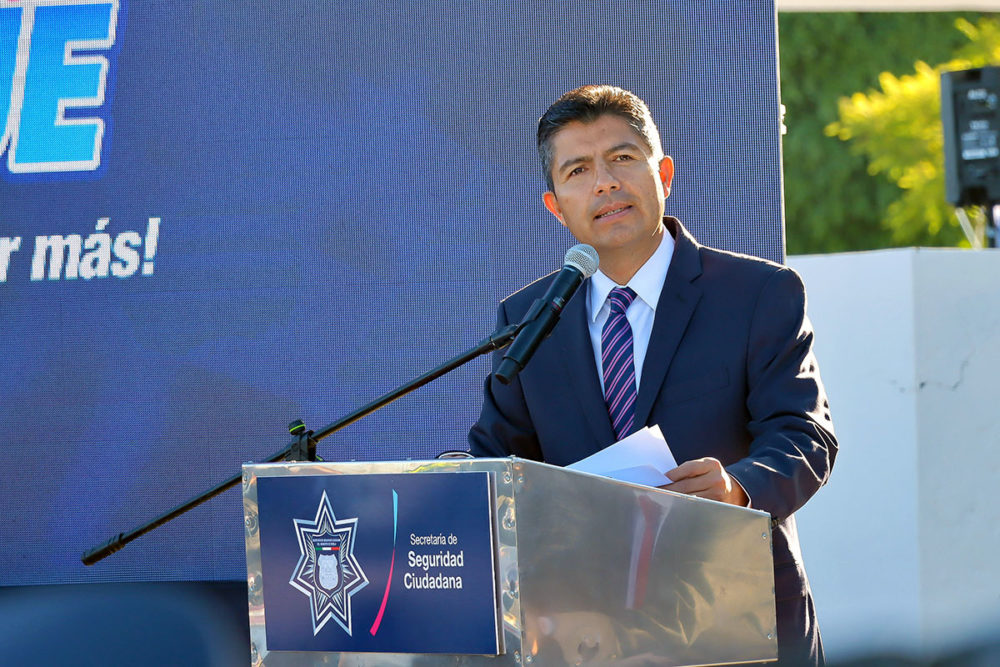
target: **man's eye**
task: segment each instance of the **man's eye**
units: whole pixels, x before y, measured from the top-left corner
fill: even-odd
[[[623,154],[616,156],[615,160],[620,161],[630,161],[634,159],[631,155],[626,154]]]
[[[567,174],[568,177],[571,177],[581,173],[585,170],[584,169],[583,167],[576,167]]]

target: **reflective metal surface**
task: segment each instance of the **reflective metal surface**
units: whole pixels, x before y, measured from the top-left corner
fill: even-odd
[[[309,463],[249,465],[244,467],[244,497],[248,571],[248,593],[253,664],[280,666],[321,665],[369,666],[468,665],[514,666],[537,665],[705,665],[770,660],[777,656],[769,517],[765,513],[628,484],[534,462],[511,458],[363,463]],[[452,470],[495,472],[498,569],[504,654],[496,657],[326,653],[267,651],[265,637],[265,615],[261,595],[260,543],[257,528],[257,478],[263,476],[439,472]]]

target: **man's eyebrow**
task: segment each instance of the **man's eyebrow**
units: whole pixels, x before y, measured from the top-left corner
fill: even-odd
[[[617,152],[623,150],[629,150],[642,151],[642,147],[632,142],[622,142],[608,149],[605,153],[612,153]]]

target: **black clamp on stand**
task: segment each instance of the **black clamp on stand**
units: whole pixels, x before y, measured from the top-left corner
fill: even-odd
[[[306,462],[314,462],[319,460],[316,454],[317,445],[317,441],[312,430],[307,430],[303,421],[299,419],[294,421],[289,424],[289,433],[298,439],[290,445],[288,454],[286,455],[285,460],[291,462],[299,461]]]

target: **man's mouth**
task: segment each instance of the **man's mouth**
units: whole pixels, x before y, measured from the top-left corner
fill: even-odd
[[[614,216],[625,211],[632,207],[629,205],[620,205],[604,210],[603,210],[593,217],[598,220]]]

